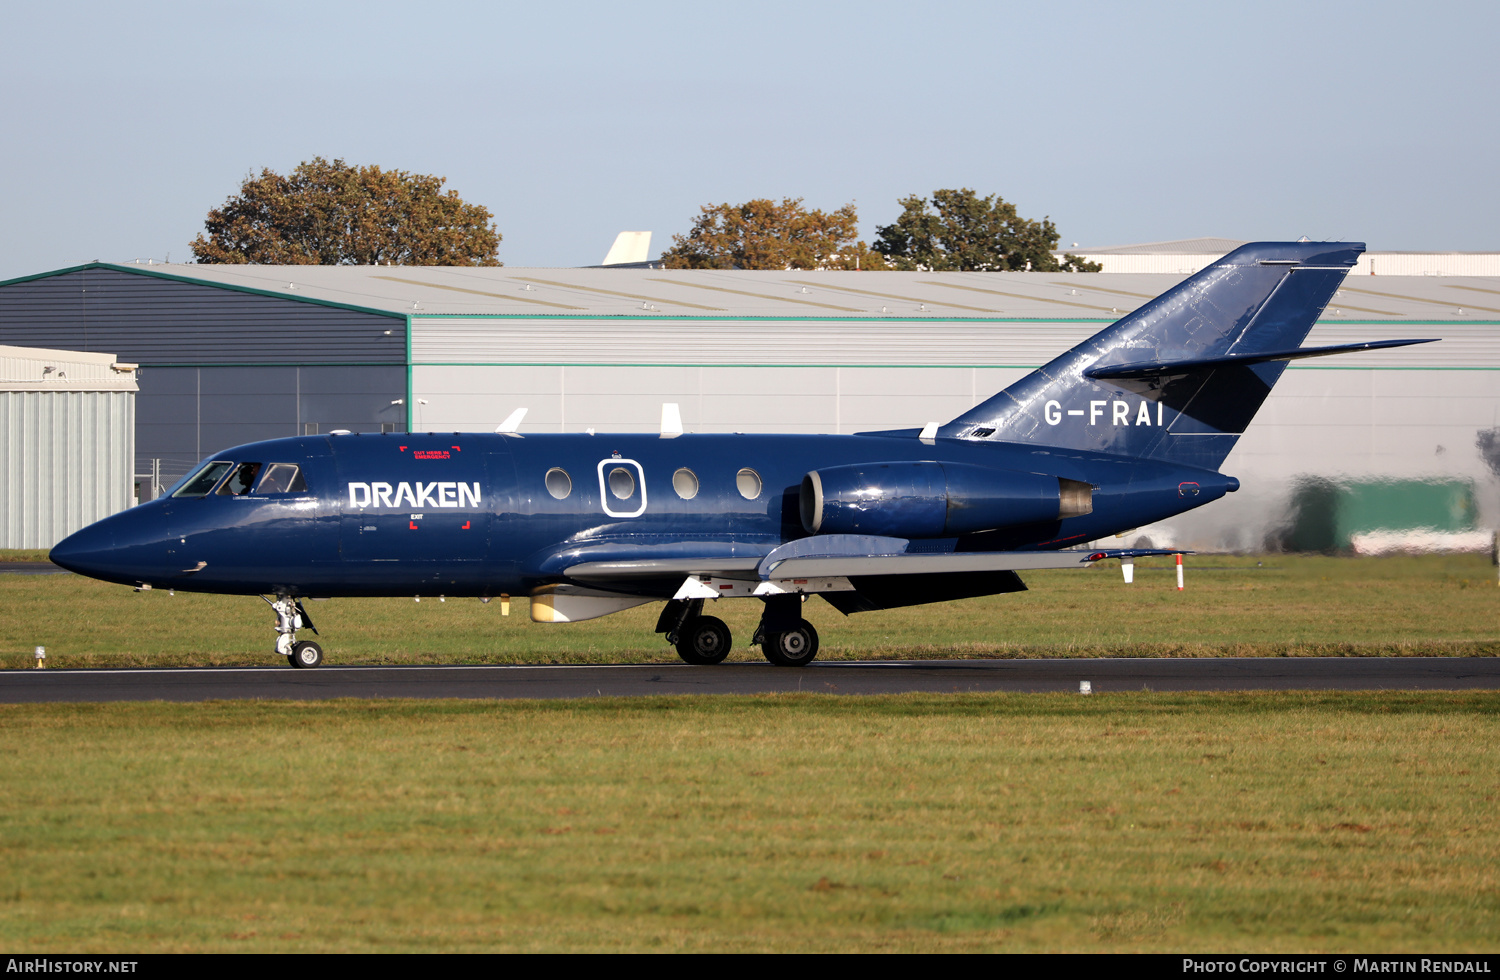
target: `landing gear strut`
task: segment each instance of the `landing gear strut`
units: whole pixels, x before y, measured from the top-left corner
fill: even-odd
[[[315,668],[323,662],[323,651],[318,643],[311,641],[296,641],[296,632],[304,626],[317,634],[317,629],[303,607],[301,601],[289,595],[278,595],[275,600],[265,599],[275,612],[277,637],[275,648],[277,653],[286,657],[292,667],[302,669]]]
[[[761,646],[764,657],[773,665],[796,667],[805,666],[813,661],[820,645],[818,635],[813,625],[800,617],[801,595],[785,595],[766,599],[763,617],[756,631],[753,642]]]
[[[708,665],[721,663],[728,655],[732,646],[732,637],[727,626],[719,618],[701,615],[703,599],[669,601],[658,619],[657,632],[665,633],[668,641],[674,645],[680,658],[686,663],[694,665]]]

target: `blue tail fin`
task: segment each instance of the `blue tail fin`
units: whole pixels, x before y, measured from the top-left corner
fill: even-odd
[[[1285,369],[1285,360],[1314,352],[1298,348],[1365,247],[1357,243],[1251,243],[1236,250],[938,430],[940,436],[1036,444],[1158,459],[1217,469]]]

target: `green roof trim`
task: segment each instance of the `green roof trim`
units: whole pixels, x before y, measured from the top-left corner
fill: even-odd
[[[724,362],[601,362],[582,361],[562,362],[434,362],[418,361],[412,364],[412,368],[441,367],[504,367],[527,368],[550,367],[601,367],[618,368],[687,367],[808,369],[941,369],[1005,369],[1036,370],[1041,364],[928,364],[842,363],[746,363]]]
[[[274,362],[252,361],[178,362],[160,361],[136,361],[143,368],[190,368],[257,367],[318,368],[333,367],[339,368],[350,367],[371,367],[402,368],[403,362],[396,360],[388,361],[329,361],[325,362],[311,361],[280,361]]]
[[[1063,317],[1016,317],[902,316],[875,314],[839,317],[827,316],[715,316],[665,315],[643,316],[623,314],[498,314],[422,313],[408,316],[410,321],[433,320],[502,320],[595,321],[606,320],[628,322],[685,321],[722,321],[869,322],[1038,323],[1091,323],[1112,324],[1123,318]],[[1443,326],[1457,323],[1479,325],[1500,325],[1500,320],[1461,319],[1447,320],[1401,318],[1356,320],[1339,317],[1318,321],[1317,326],[1325,324]]]
[[[410,377],[411,369],[433,367],[502,367],[513,368],[575,367],[638,368],[673,367],[813,369],[931,369],[1036,370],[1044,364],[899,364],[877,363],[758,363],[716,362],[663,362],[569,361],[487,362],[417,361],[408,364]],[[1400,365],[1371,366],[1327,365],[1288,365],[1294,370],[1357,371],[1498,371],[1500,366],[1422,366]]]
[[[1048,317],[973,317],[939,316],[910,317],[876,314],[840,317],[824,316],[764,316],[742,315],[708,316],[674,315],[642,316],[619,314],[459,314],[433,313],[414,316],[410,319],[453,320],[465,319],[486,320],[565,320],[637,322],[676,321],[722,321],[735,322],[758,321],[831,322],[953,322],[957,323],[1014,322],[1100,323],[1107,325],[1115,322],[1120,318]]]

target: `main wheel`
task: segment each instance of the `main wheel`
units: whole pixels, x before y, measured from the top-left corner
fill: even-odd
[[[732,645],[732,636],[727,626],[720,619],[710,616],[698,616],[682,626],[676,646],[679,657],[688,664],[699,665],[719,664],[728,656]]]
[[[293,653],[288,657],[289,661],[294,668],[307,669],[318,667],[323,661],[323,652],[318,643],[311,641],[300,641],[293,646]]]
[[[763,655],[773,665],[798,667],[805,666],[813,661],[817,653],[819,644],[818,634],[813,626],[805,620],[800,620],[796,629],[778,633],[768,633],[763,638],[762,647]]]

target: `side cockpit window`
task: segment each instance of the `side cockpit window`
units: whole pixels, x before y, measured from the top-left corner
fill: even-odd
[[[229,461],[211,461],[182,483],[180,488],[171,495],[177,498],[200,497],[208,495],[218,481],[234,464]]]
[[[267,465],[265,473],[257,489],[257,494],[274,494],[306,492],[307,487],[299,466],[286,463],[272,463]]]
[[[232,495],[237,496],[249,493],[263,465],[258,462],[240,463],[218,489],[217,494],[222,495]]]

